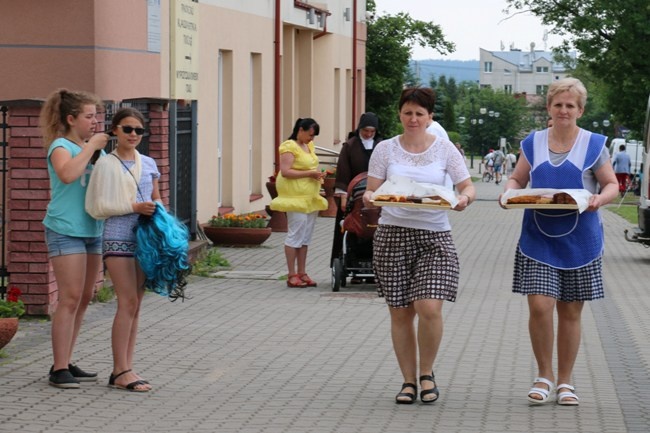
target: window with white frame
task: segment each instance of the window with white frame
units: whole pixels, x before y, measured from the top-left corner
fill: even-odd
[[[537,66],[536,68],[536,72],[539,73],[548,73],[549,71],[549,67],[547,66]]]
[[[539,95],[544,95],[546,94],[548,89],[548,85],[537,85],[536,88],[536,94]]]
[[[484,65],[484,72],[489,73],[493,72],[492,71],[492,62],[485,62]]]
[[[504,86],[504,92],[507,94],[512,94],[512,86],[511,84],[507,84],[505,85]]]

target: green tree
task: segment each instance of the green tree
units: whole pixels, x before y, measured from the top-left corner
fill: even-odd
[[[579,53],[578,66],[583,65],[602,83],[607,84],[601,89],[607,105],[619,121],[635,131],[643,130],[646,103],[650,86],[650,57],[644,49],[650,39],[650,1],[641,0],[506,0],[508,5],[506,12],[517,9],[518,13],[529,12],[541,18],[542,23],[552,27],[552,32],[565,38],[562,46],[557,50],[563,54],[574,48]]]
[[[392,15],[375,16],[376,8],[374,0],[367,0],[367,10],[371,16],[367,23],[366,60],[366,110],[376,113],[379,119],[381,132],[387,137],[398,134],[401,130],[397,114],[397,106],[400,94],[409,78],[409,60],[414,44],[435,49],[442,54],[451,53],[455,48],[453,44],[445,40],[441,28],[431,22],[426,22],[412,19],[407,13]]]
[[[524,98],[516,98],[500,90],[496,91],[490,88],[479,88],[476,83],[466,82],[459,89],[459,102],[456,109],[462,122],[461,124],[462,142],[467,151],[476,155],[485,155],[488,149],[498,147],[500,138],[505,138],[508,143],[515,144],[523,138],[522,131],[528,131],[531,120]]]

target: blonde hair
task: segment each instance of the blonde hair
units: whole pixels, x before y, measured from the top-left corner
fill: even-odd
[[[102,105],[101,99],[95,95],[91,93],[83,91],[71,91],[62,87],[49,95],[41,110],[40,117],[40,124],[43,134],[43,141],[44,147],[48,148],[53,141],[57,138],[63,136],[69,132],[70,127],[67,121],[67,116],[71,115],[76,118],[82,111],[84,105]]]
[[[554,97],[559,94],[564,92],[568,92],[577,97],[579,108],[584,109],[587,99],[587,91],[583,83],[579,79],[569,77],[553,82],[549,87],[547,93],[547,107],[551,104]]]

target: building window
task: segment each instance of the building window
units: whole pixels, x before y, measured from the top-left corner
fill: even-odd
[[[544,95],[546,94],[548,89],[548,85],[537,85],[536,88],[536,94],[539,95]]]
[[[484,72],[489,73],[493,72],[492,71],[492,62],[485,62],[484,65]]]
[[[537,66],[536,68],[536,72],[539,73],[548,73],[549,71],[549,70],[548,66]]]
[[[504,86],[504,92],[507,94],[512,94],[512,85],[508,84],[507,84],[505,85]]]

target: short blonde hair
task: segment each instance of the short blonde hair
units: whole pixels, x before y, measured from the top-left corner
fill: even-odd
[[[555,96],[564,92],[568,92],[576,96],[577,96],[579,108],[584,109],[587,99],[587,91],[583,83],[578,79],[569,77],[553,82],[549,87],[547,94],[547,106],[550,106]]]

